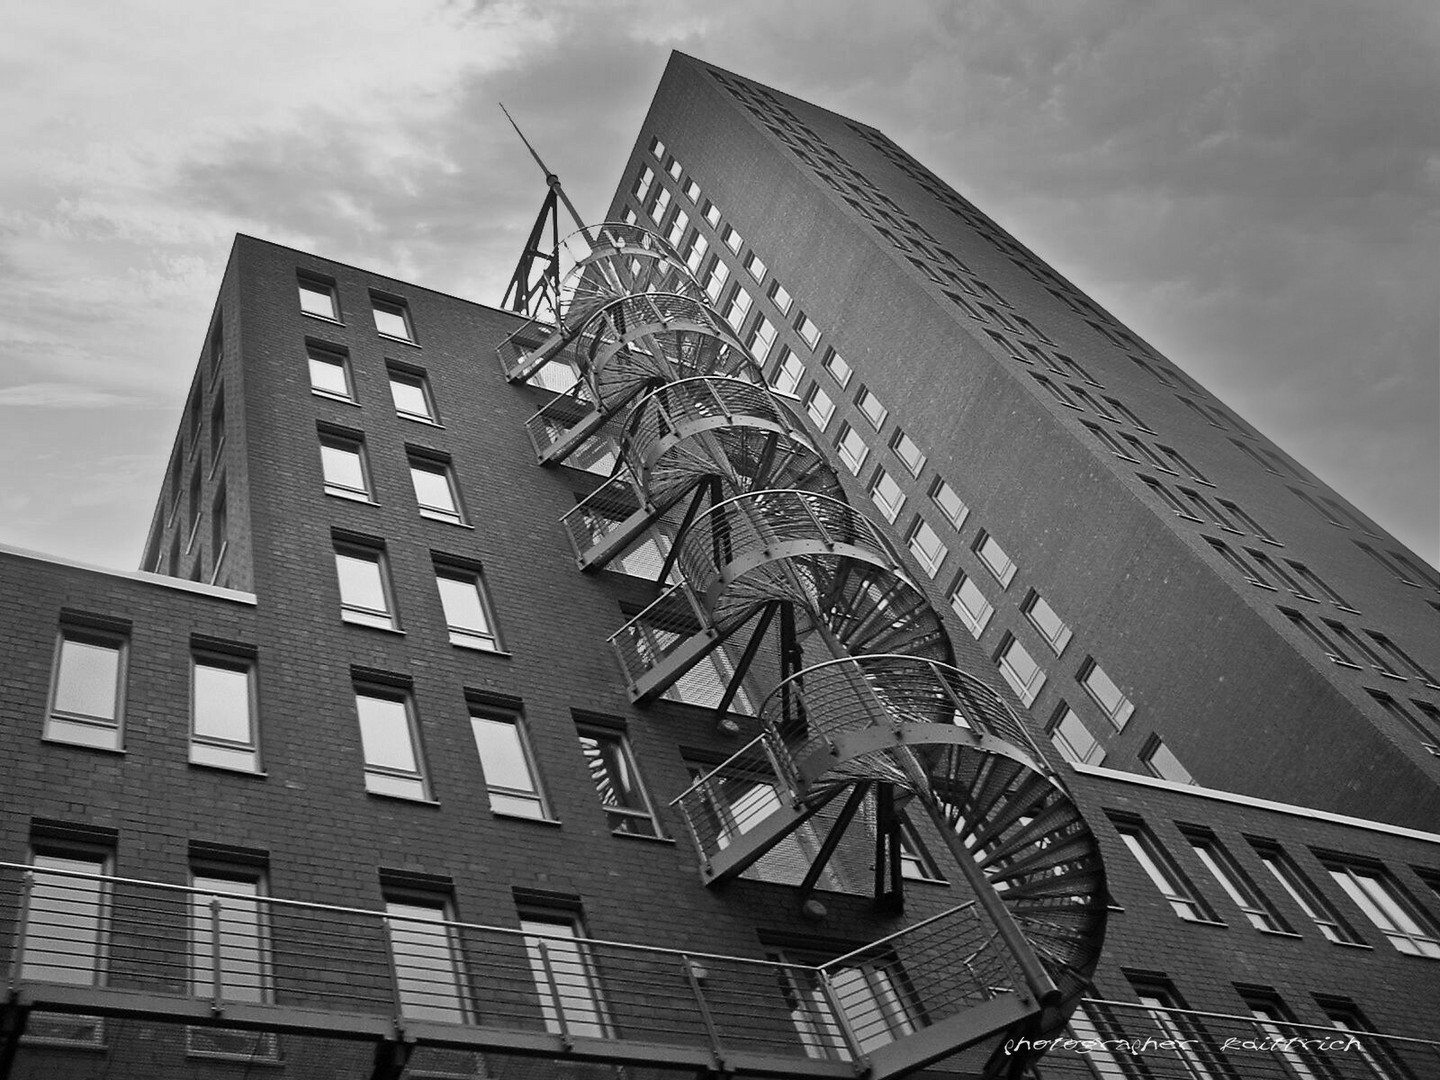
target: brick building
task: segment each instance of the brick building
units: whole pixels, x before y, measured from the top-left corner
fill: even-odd
[[[138,573],[118,574],[0,550],[0,720],[13,750],[0,836],[0,965],[8,972],[0,1076],[436,1077],[906,1074],[925,1067],[953,1076],[1439,1077],[1440,907],[1436,573],[874,130],[678,54],[667,71],[607,219],[551,249],[538,227],[502,310],[243,236],[235,241]],[[1169,1040],[1166,1045],[1035,1055],[1027,1047],[1054,1037]]]

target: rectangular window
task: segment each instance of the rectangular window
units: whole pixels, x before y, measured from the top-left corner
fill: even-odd
[[[385,901],[385,924],[394,963],[394,972],[400,1014],[407,1019],[462,1023],[467,1019],[457,944],[452,927],[453,913],[448,899],[407,890],[387,890]]]
[[[383,549],[337,541],[334,550],[337,576],[340,594],[342,620],[353,624],[391,630],[398,629],[392,601],[385,557]]]
[[[197,464],[189,485],[187,537],[185,548],[187,553],[193,550],[200,522],[203,515],[202,496],[203,480],[200,469]]]
[[[1361,658],[1369,662],[1375,669],[1383,674],[1399,678],[1404,678],[1388,661],[1347,626],[1330,619],[1321,620],[1334,640],[1340,641],[1341,646],[1350,657]]]
[[[361,436],[322,428],[319,435],[323,481],[326,494],[364,502],[372,502],[368,470]]]
[[[929,577],[935,577],[943,564],[948,553],[948,549],[933,528],[922,519],[917,519],[911,528],[907,537],[907,544],[910,550]]]
[[[822,365],[842,389],[848,386],[853,373],[848,363],[832,348],[827,350]]]
[[[1088,421],[1081,421],[1082,426],[1086,428],[1097,440],[1115,455],[1129,461],[1136,460],[1127,446],[1121,444],[1115,435],[1095,424]]]
[[[192,868],[189,901],[191,994],[200,999],[216,997],[226,1002],[265,1003],[273,1000],[270,940],[267,912],[260,899],[264,894],[263,874],[259,868],[200,865]],[[278,1041],[273,1033],[216,1027],[186,1026],[186,1052],[191,1055],[241,1060],[277,1061]]]
[[[711,263],[704,284],[705,293],[712,303],[717,303],[729,275],[729,266],[717,256]]]
[[[655,176],[653,169],[647,165],[642,166],[632,187],[632,192],[638,202],[643,203],[653,183]]]
[[[424,372],[413,369],[401,369],[392,365],[387,368],[392,399],[398,415],[404,418],[434,424],[438,422],[427,378]]]
[[[701,190],[697,182],[692,178],[685,183],[683,188],[683,192],[687,199],[698,206],[701,196]]]
[[[745,320],[752,303],[752,299],[749,293],[742,287],[737,286],[729,301],[724,312],[724,318],[734,331],[738,334]]]
[[[226,435],[225,414],[225,401],[223,388],[216,392],[210,418],[210,455],[212,472],[218,463],[224,444]]]
[[[749,336],[748,346],[756,363],[762,366],[768,357],[775,341],[777,330],[767,317],[761,315],[757,320],[755,325]]]
[[[667,168],[667,172],[673,179],[678,181],[683,174],[683,167],[679,161],[671,156]]]
[[[1001,673],[1025,706],[1030,706],[1034,701],[1046,679],[1044,672],[1020,643],[1007,632],[1002,639],[994,659]]]
[[[821,331],[817,324],[802,312],[795,323],[796,330],[802,341],[812,350],[816,348],[821,335]]]
[[[994,608],[971,578],[962,572],[950,592],[950,606],[975,637],[979,638],[993,615]]]
[[[969,513],[968,507],[949,484],[945,480],[937,478],[932,484],[929,490],[929,496],[934,505],[939,508],[947,521],[957,530],[962,527]]]
[[[648,212],[650,216],[658,225],[663,221],[671,201],[671,193],[667,188],[661,186],[657,189],[654,201]]]
[[[421,766],[421,757],[410,695],[404,690],[373,687],[366,684],[355,687],[355,700],[364,757],[366,790],[374,794],[419,800],[428,799],[428,793]]]
[[[334,283],[323,279],[301,274],[297,280],[300,310],[306,314],[334,321],[339,321],[339,311],[337,295]]]
[[[1363,1074],[1373,1080],[1413,1080],[1413,1074],[1398,1062],[1396,1055],[1385,1040],[1364,1037],[1366,1033],[1371,1033],[1376,1030],[1353,1002],[1344,999],[1322,998],[1317,996],[1317,1001],[1333,1029],[1346,1033],[1355,1039],[1354,1053],[1363,1067]]]
[[[1159,450],[1172,462],[1172,470],[1188,476],[1197,481],[1213,487],[1213,483],[1185,457],[1178,451],[1171,447],[1160,445]]]
[[[1136,474],[1143,484],[1167,507],[1177,515],[1193,521],[1199,520],[1188,507],[1161,483],[1149,477],[1140,474]]]
[[[1132,986],[1151,1019],[1159,1029],[1163,1039],[1171,1044],[1173,1059],[1179,1062],[1187,1080],[1221,1080],[1233,1074],[1223,1064],[1215,1050],[1215,1045],[1198,1018],[1187,1011],[1184,1002],[1169,983],[1161,980],[1131,978]]]
[[[343,352],[310,344],[307,348],[307,358],[312,392],[322,395],[353,402],[354,398],[350,377],[347,355]]]
[[[707,199],[703,209],[703,214],[706,221],[712,228],[719,228],[721,217],[721,213],[718,207]]]
[[[1032,377],[1051,397],[1064,406],[1077,410],[1081,408],[1065,389],[1044,375],[1032,373]]]
[[[437,587],[451,643],[457,646],[490,651],[502,651],[492,611],[480,572],[475,569],[435,562]]]
[[[560,1033],[562,1015],[565,1029],[572,1036],[602,1038],[608,1036],[611,1027],[602,997],[599,977],[592,952],[578,917],[572,913],[533,909],[521,912],[520,924],[546,1030]]]
[[[1283,607],[1278,610],[1296,630],[1313,643],[1319,646],[1332,662],[1352,667],[1358,668],[1359,664],[1343,651],[1340,645],[1333,641],[1323,632],[1298,612]]]
[[[520,717],[513,712],[472,707],[470,717],[472,729],[492,811],[497,814],[540,820],[550,819]]]
[[[218,490],[212,506],[211,525],[211,548],[213,563],[210,579],[210,584],[219,584],[221,577],[221,570],[228,548],[228,509],[223,475],[218,485]]]
[[[242,657],[230,657],[207,653],[195,655],[192,660],[190,763],[251,772],[260,771],[258,750],[253,661]]]
[[[1264,528],[1250,515],[1234,502],[1224,499],[1217,499],[1218,503],[1233,519],[1242,523],[1254,535],[1269,543],[1280,546],[1280,542]]]
[[[826,392],[818,384],[811,387],[804,399],[804,404],[807,414],[819,430],[824,431],[834,414],[835,408],[834,402]]]
[[[689,215],[684,209],[677,209],[666,235],[667,241],[678,250],[689,224]]]
[[[770,380],[771,389],[776,393],[786,397],[796,398],[799,386],[804,376],[805,370],[802,362],[787,347],[782,346],[779,359]]]
[[[767,273],[767,269],[765,264],[756,253],[752,251],[745,258],[743,262],[744,267],[756,282],[763,282]]]
[[[1066,386],[1070,394],[1085,407],[1095,414],[1107,420],[1116,421],[1117,417],[1093,395],[1088,390],[1068,382]]]
[[[1211,522],[1230,532],[1237,533],[1241,532],[1232,522],[1204,497],[1192,489],[1180,487],[1179,491],[1191,508],[1191,516],[1203,521]]]
[[[721,238],[726,247],[734,254],[738,254],[743,246],[743,238],[732,226],[726,225],[721,232]]]
[[[1204,922],[1216,922],[1214,914],[1193,885],[1148,829],[1139,821],[1127,818],[1111,819],[1126,847],[1176,914],[1187,921]]]
[[[381,335],[413,344],[415,340],[411,318],[407,304],[401,301],[379,297],[372,295],[371,299],[374,322],[377,330]]]
[[[781,315],[788,315],[793,303],[793,299],[786,289],[777,281],[773,281],[768,292],[769,297]]]
[[[661,836],[653,806],[639,775],[632,751],[623,733],[602,728],[580,727],[578,735],[582,753],[611,829],[615,833],[652,837]]]
[[[1422,666],[1407,652],[1386,635],[1374,630],[1366,629],[1364,632],[1393,663],[1385,665],[1394,673],[1397,668],[1431,686],[1438,686],[1435,676]]]
[[[867,388],[862,387],[856,399],[856,405],[873,428],[878,431],[883,426],[888,415],[888,410],[872,392]]]
[[[697,274],[709,247],[709,240],[698,230],[691,235],[684,254],[687,266],[691,272]]]
[[[1261,862],[1300,910],[1313,921],[1327,940],[1337,943],[1356,944],[1361,940],[1344,920],[1339,912],[1285,851],[1271,841],[1251,839],[1250,843]]]
[[[1106,757],[1106,751],[1067,703],[1061,702],[1053,716],[1047,729],[1053,744],[1068,761],[1086,764],[1100,765]]]
[[[871,498],[887,521],[893,523],[905,501],[905,495],[899,486],[883,467],[877,470],[868,488]]]
[[[770,953],[766,959],[777,964],[781,990],[790,1010],[791,1021],[808,1058],[848,1061],[853,1056],[837,1025],[831,1001],[835,1000],[849,1025],[862,1052],[870,1051],[916,1031],[919,1009],[900,959],[889,950],[873,950],[827,965],[822,976],[815,962],[822,958],[788,951]]]
[[[1168,463],[1138,437],[1122,432],[1119,437],[1129,448],[1128,456],[1135,460],[1146,462],[1155,468],[1165,472],[1173,472]]]
[[[1181,827],[1181,831],[1191,846],[1196,856],[1230,899],[1244,914],[1253,927],[1262,931],[1286,933],[1292,931],[1274,907],[1216,836],[1207,830]]]
[[[1051,607],[1036,590],[1031,589],[1022,603],[1021,610],[1057,656],[1062,654],[1072,636],[1071,630],[1058,616]]]
[[[120,749],[124,700],[127,641],[123,634],[63,627],[57,649],[50,703],[44,735],[48,739],[105,749]]]
[[[407,456],[409,470],[417,502],[421,516],[454,524],[463,524],[463,516],[454,476],[448,460],[411,450]]]
[[[1361,911],[1385,936],[1395,949],[1409,955],[1440,958],[1440,928],[1387,871],[1378,866],[1351,863],[1330,858],[1322,860],[1332,879]]]
[[[111,873],[111,852],[88,847],[36,848],[29,859],[35,871],[18,948],[19,979],[84,986],[100,985],[104,978],[110,906],[110,884],[102,878]],[[42,1044],[98,1047],[103,1045],[104,1022],[101,1017],[35,1011],[30,1014],[25,1028],[24,1041]]]
[[[658,161],[663,161],[666,153],[666,145],[657,137],[652,137],[649,146],[649,151]]]
[[[862,435],[846,422],[841,424],[836,445],[841,461],[852,474],[858,474],[868,456],[869,448]]]
[[[1134,711],[1134,706],[1092,657],[1087,657],[1077,674],[1077,679],[1089,695],[1118,729],[1123,729]]]
[[[1396,720],[1412,734],[1419,737],[1423,745],[1430,753],[1440,756],[1440,728],[1432,730],[1412,715],[1397,701],[1387,694],[1367,688],[1366,692],[1386,713]]]
[[[927,459],[916,444],[902,431],[897,431],[890,441],[890,448],[905,465],[912,475],[918,477],[923,469]]]
[[[1105,402],[1117,413],[1137,429],[1154,435],[1153,429],[1139,418],[1137,414],[1122,402],[1112,397],[1104,397]]]
[[[1017,572],[1016,566],[1007,554],[987,531],[982,528],[972,544],[972,550],[1000,584],[1006,589]]]

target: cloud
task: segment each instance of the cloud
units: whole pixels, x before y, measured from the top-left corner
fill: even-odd
[[[86,409],[123,407],[141,404],[140,399],[132,395],[113,393],[93,388],[61,383],[34,383],[0,389],[0,408],[75,408]]]

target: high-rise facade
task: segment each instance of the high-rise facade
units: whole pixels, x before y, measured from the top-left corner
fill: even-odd
[[[246,237],[235,241],[137,574],[115,574],[0,549],[0,721],[12,749],[0,847],[0,1076],[484,1077],[903,1074],[924,1068],[955,1076],[1440,1077],[1440,835],[1436,834],[1434,573],[876,132],[681,55],[671,62],[608,217],[555,247],[533,236],[507,312]],[[1110,1039],[1105,1049],[1037,1055],[1034,1040]]]

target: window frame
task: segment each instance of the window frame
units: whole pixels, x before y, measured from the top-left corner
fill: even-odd
[[[1030,588],[1020,606],[1021,612],[1057,657],[1061,656],[1073,637],[1073,631],[1058,615],[1053,608],[1036,589]],[[1042,618],[1037,618],[1036,612],[1041,609],[1048,613],[1054,624],[1053,628],[1048,628]]]
[[[1064,758],[1069,762],[1100,766],[1109,753],[1099,739],[1095,737],[1083,720],[1065,701],[1061,699],[1046,726],[1046,733]],[[1089,741],[1090,749],[1083,754],[1073,738],[1062,730],[1068,720],[1073,720]]]
[[[407,468],[419,515],[428,519],[463,527],[467,525],[464,506],[452,461],[446,456],[442,456],[414,447],[406,447]],[[421,489],[416,480],[416,472],[442,477],[448,490],[450,504],[448,508],[422,501]]]
[[[387,552],[384,547],[336,536],[333,540],[336,575],[342,621],[362,627],[399,632],[400,626],[394,590],[390,578]],[[345,577],[341,574],[339,561],[341,557],[375,566],[377,580],[386,608],[373,608],[345,598]]]
[[[104,750],[121,750],[123,746],[125,701],[128,677],[129,632],[121,629],[106,630],[63,621],[59,629],[52,665],[50,685],[42,739]],[[115,671],[110,718],[59,707],[64,669],[65,646],[71,641],[87,648],[112,650],[115,654]]]
[[[1146,739],[1137,755],[1140,762],[1151,775],[1166,782],[1198,786],[1193,777],[1180,761],[1174,752],[1157,733],[1152,732]]]
[[[447,892],[387,885],[382,881],[383,918],[388,948],[394,972],[397,1011],[402,1019],[451,1023],[464,1023],[473,1020],[471,997],[460,941],[451,926],[456,922],[452,895]],[[428,988],[441,984],[433,977],[437,970],[453,984],[453,997]],[[396,935],[395,923],[434,928],[422,931],[409,931],[412,941]],[[412,954],[399,947],[402,943],[415,948]],[[428,1000],[436,997],[443,998],[439,1003]],[[444,967],[442,972],[435,960],[440,960]],[[406,1002],[408,983],[411,1000]],[[417,993],[426,1000],[416,1000]]]
[[[191,656],[189,715],[189,763],[193,765],[254,774],[262,773],[260,754],[258,688],[255,656],[251,654],[229,653],[210,648],[192,647]],[[197,721],[200,717],[197,671],[202,667],[242,674],[245,678],[245,712],[247,723],[247,738],[242,740],[215,735],[201,735],[197,730]]]
[[[653,799],[640,771],[633,748],[625,731],[608,725],[577,720],[576,730],[591,779],[613,835],[657,839],[665,839]],[[606,790],[614,791],[621,785],[628,789],[630,798],[640,804],[637,808],[607,801]],[[611,767],[612,759],[604,754],[603,748],[610,748],[619,765],[620,773],[618,779]],[[604,788],[598,769],[603,769],[609,786]]]
[[[946,594],[951,609],[976,639],[980,638],[994,615],[995,607],[969,574],[962,570]],[[959,602],[961,593],[968,584],[973,593],[984,605],[984,612],[978,614],[971,609],[969,605]]]
[[[474,566],[436,559],[433,563],[437,591],[450,642],[453,646],[487,652],[500,653],[505,652],[482,570]],[[439,583],[442,579],[469,586],[473,589],[485,628],[464,626],[453,621],[451,611],[445,601],[445,592]]]
[[[420,729],[411,686],[379,683],[358,677],[353,682],[354,707],[360,734],[365,789],[368,795],[422,802],[433,802],[425,761]],[[373,701],[382,701],[401,705],[413,769],[370,760],[373,752],[381,747],[367,745],[366,735],[367,725],[361,711],[361,698]]]
[[[908,530],[906,536],[906,544],[915,559],[930,578],[935,579],[948,557],[949,549],[939,534],[923,517],[917,516]],[[934,542],[927,547],[922,541],[922,536],[926,532]]]
[[[907,496],[899,484],[883,466],[877,466],[866,488],[869,497],[886,521],[893,524],[897,519],[907,500]]]
[[[360,433],[329,428],[321,425],[317,433],[317,439],[320,449],[322,484],[325,495],[378,506],[373,494],[373,484],[363,437]],[[330,463],[336,459],[327,456],[327,452],[352,455],[360,473],[360,487],[355,487],[331,475]]]
[[[559,1033],[563,1030],[571,1036],[608,1038],[614,1035],[614,1026],[605,997],[602,981],[581,913],[577,910],[523,904],[517,905],[526,956],[540,1001],[542,1020],[548,1032]],[[537,939],[573,942],[573,971],[568,979],[555,973],[556,964],[549,947],[541,951]],[[569,933],[545,933],[537,929],[542,926],[565,927]],[[576,987],[583,987],[583,992],[575,993]]]
[[[1018,572],[1017,566],[1004,549],[987,530],[982,528],[977,534],[971,545],[971,551],[997,582],[1005,591]],[[1000,559],[994,559],[994,553],[998,553]]]
[[[1219,923],[1211,906],[1144,822],[1133,817],[1109,815],[1111,823],[1125,847],[1144,874],[1177,916],[1187,922],[1214,924]]]
[[[412,315],[407,301],[394,297],[371,292],[370,296],[372,317],[377,334],[384,339],[412,345],[418,345]],[[399,319],[404,332],[396,335],[381,326],[381,314],[391,319]]]
[[[441,425],[427,372],[423,370],[390,363],[387,366],[387,381],[397,416],[415,422],[437,427]],[[425,407],[425,412],[418,413],[402,407],[395,394],[396,382],[409,385],[418,391]]]
[[[1047,674],[1020,641],[1008,630],[1001,638],[992,659],[1002,676],[1026,708],[1033,704],[1047,680]],[[1010,658],[1017,652],[1029,661],[1031,669],[1028,676]]]
[[[928,498],[940,511],[945,520],[958,532],[963,526],[971,510],[952,485],[942,477],[937,476],[928,488]],[[952,510],[940,496],[947,491],[952,496],[956,509]]]
[[[1088,656],[1077,671],[1076,680],[1095,703],[1117,729],[1122,731],[1133,715],[1136,708],[1127,696],[1109,676],[1092,656]],[[1090,684],[1090,679],[1096,672],[1115,691],[1119,699],[1112,705],[1108,704]]]
[[[1180,832],[1190,846],[1196,858],[1214,879],[1231,901],[1244,915],[1254,929],[1265,933],[1294,935],[1293,929],[1232,853],[1209,828],[1181,826]]]
[[[500,707],[472,701],[468,710],[471,732],[491,814],[495,816],[553,823],[553,818],[522,714],[518,709]],[[491,772],[499,772],[498,768],[487,770],[485,749],[477,722],[507,727],[514,732],[514,750],[526,773],[528,789],[491,779]],[[533,807],[534,813],[520,807]],[[501,805],[497,805],[497,794]]]
[[[341,325],[344,325],[335,280],[298,270],[296,279],[300,314]],[[324,294],[328,300],[329,313],[311,310],[305,306],[307,290],[311,295],[318,296]]]
[[[878,432],[882,429],[889,416],[889,410],[869,388],[862,384],[857,391],[855,398],[855,405],[857,409],[874,430]]]
[[[42,955],[63,958],[59,963],[39,961],[40,980],[76,986],[102,986],[109,968],[113,907],[112,882],[115,855],[113,843],[70,842],[35,836],[26,857],[33,875],[13,967],[21,980],[36,979],[35,971],[27,972],[36,943],[43,943]],[[103,1048],[106,1021],[100,1016],[63,1014],[32,1011],[23,1038],[25,1044]],[[75,904],[73,882],[93,883],[80,900],[86,908],[81,944],[89,964],[85,976],[64,960],[82,953],[74,947],[75,921],[68,910]],[[33,916],[48,904],[43,890],[58,886],[63,894],[55,899],[67,909],[62,917],[32,922]],[[45,1030],[52,1023],[56,1030]]]
[[[229,1002],[265,1004],[274,1001],[274,967],[265,870],[260,866],[245,866],[191,857],[187,911],[187,943],[190,949],[189,974],[192,995],[199,999],[215,997],[214,955],[221,954],[219,999]],[[185,1029],[186,1057],[220,1060],[279,1063],[279,1049],[275,1033],[231,1028],[187,1025]],[[241,955],[253,957],[256,970],[253,988],[242,984],[239,993],[226,991],[225,941],[227,916],[223,913],[227,900],[242,910],[246,905],[253,909],[254,924],[253,939],[240,946]],[[206,925],[202,936],[202,920],[209,922],[217,916],[199,914],[210,907],[206,900],[220,905],[218,944],[211,925]],[[228,1037],[237,1040],[237,1045],[227,1050],[222,1043],[205,1047],[205,1039],[219,1040]],[[238,886],[253,885],[252,893],[215,886]]]
[[[1399,953],[1440,960],[1440,927],[1428,911],[1410,896],[1393,874],[1379,864],[1351,859],[1342,856],[1321,854],[1321,863],[1334,882],[1351,902]],[[1361,884],[1362,880],[1373,883],[1373,889]]]
[[[923,471],[929,458],[919,447],[902,429],[897,429],[889,441],[889,447],[910,473],[912,477],[918,478]]]
[[[306,342],[307,369],[312,394],[333,400],[353,404],[358,404],[355,392],[348,351],[342,348],[315,342]],[[344,393],[316,384],[316,365],[324,365],[338,369],[345,388]]]
[[[858,475],[870,455],[870,447],[863,434],[847,421],[842,421],[835,440],[835,447],[842,464],[854,475]],[[855,453],[849,442],[852,435],[859,445],[859,452]]]

